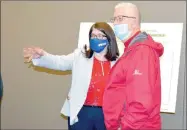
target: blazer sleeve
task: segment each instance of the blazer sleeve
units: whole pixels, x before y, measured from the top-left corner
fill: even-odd
[[[75,59],[81,52],[81,50],[80,49],[76,49],[74,52],[67,55],[53,55],[49,53],[45,53],[45,55],[41,57],[36,59],[32,59],[33,64],[36,66],[42,67],[55,70],[62,70],[60,71],[72,70],[73,63]]]

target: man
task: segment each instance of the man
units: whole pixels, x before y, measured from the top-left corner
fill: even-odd
[[[138,129],[144,130],[149,129],[161,129],[161,119],[160,115],[161,97],[161,89],[160,68],[160,64],[159,57],[162,56],[164,48],[161,44],[154,41],[151,36],[145,33],[140,31],[140,14],[138,8],[134,5],[130,3],[121,3],[115,6],[114,15],[112,21],[114,25],[114,30],[117,37],[124,43],[125,47],[124,53],[113,67],[110,73],[110,75],[106,90],[104,94],[103,105],[104,114],[105,118],[105,123],[108,130],[116,130],[121,127],[121,130]]]

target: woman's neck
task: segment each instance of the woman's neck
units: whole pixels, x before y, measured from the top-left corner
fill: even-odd
[[[102,61],[107,61],[106,57],[105,56],[107,52],[107,46],[102,52],[98,53],[94,52],[94,56],[97,60]]]

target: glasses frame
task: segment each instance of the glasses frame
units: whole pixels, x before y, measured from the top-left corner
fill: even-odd
[[[111,22],[113,23],[117,20],[114,19],[121,17],[123,18],[136,19],[136,17],[131,16],[119,15],[121,16],[117,16],[110,19]],[[116,21],[118,21],[120,22],[124,20],[119,21],[119,20]]]
[[[102,39],[107,39],[107,36],[105,35],[100,34],[100,35],[91,34],[90,39],[95,39],[93,38]],[[94,35],[94,36],[93,37],[93,35]]]

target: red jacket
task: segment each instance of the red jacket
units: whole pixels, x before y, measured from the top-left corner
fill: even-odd
[[[143,130],[150,129],[161,129],[161,119],[160,115],[161,97],[161,90],[160,67],[160,62],[159,57],[162,56],[164,49],[162,44],[155,42],[151,37],[151,36],[143,32],[144,33],[140,33],[134,38],[132,40],[128,47],[122,56],[113,67],[111,70],[107,86],[104,95],[103,104],[103,108],[105,120],[105,125],[106,123],[107,130],[117,130],[120,126],[122,130],[139,129]]]

